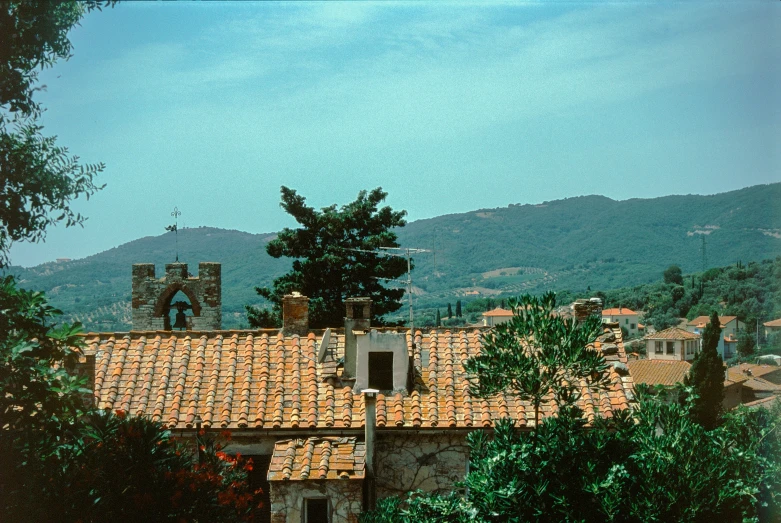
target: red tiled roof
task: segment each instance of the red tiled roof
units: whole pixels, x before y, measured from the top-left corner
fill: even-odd
[[[312,333],[305,337],[284,337],[276,331],[214,331],[210,332],[143,332],[86,334],[86,353],[95,355],[95,394],[97,407],[118,410],[160,421],[170,428],[191,429],[199,415],[205,428],[289,430],[293,429],[360,428],[364,425],[364,400],[361,394],[353,391],[352,384],[342,382],[333,362],[316,363],[317,348],[321,338]],[[408,332],[407,343],[414,362],[416,380],[412,393],[377,394],[377,423],[379,428],[467,428],[492,425],[492,420],[509,416],[518,420],[520,425],[533,424],[533,406],[509,394],[502,394],[486,399],[472,398],[462,363],[481,350],[483,335],[480,330],[465,331],[433,330],[424,334],[417,332],[414,354]],[[579,405],[587,414],[599,413],[609,417],[613,408],[627,408],[632,386],[631,377],[621,377],[612,366],[610,390],[594,392],[584,388]],[[627,363],[620,331],[617,327],[609,331],[618,339],[606,356],[607,361]],[[337,359],[344,355],[344,334],[333,333],[329,344]],[[422,366],[423,352],[428,352],[428,365]],[[546,406],[542,416],[553,414],[553,410]]]
[[[490,311],[485,312],[481,315],[488,317],[511,317],[514,313],[510,310],[508,310],[498,307]]]
[[[630,360],[628,363],[630,373],[635,383],[640,383],[651,385],[673,386],[677,383],[682,383],[691,366],[689,362],[684,361],[660,360],[646,360]]]
[[[742,373],[750,376],[759,377],[764,377],[767,375],[771,375],[765,378],[772,382],[779,382],[781,385],[781,367],[775,365],[742,363],[732,368],[737,370]]]
[[[703,327],[710,323],[710,316],[700,316],[687,323],[688,326]],[[720,327],[724,328],[725,325],[731,321],[736,319],[736,316],[719,316]]]
[[[764,323],[762,324],[766,327],[781,327],[781,318],[773,320]]]
[[[700,335],[675,327],[670,327],[670,328],[657,332],[645,335],[643,339],[657,339],[680,340],[700,339]]]
[[[781,397],[775,395],[749,402],[744,404],[745,407],[752,408],[765,408],[770,409],[776,401],[781,401]]]
[[[602,309],[602,315],[605,316],[631,315],[637,315],[638,313],[626,307],[618,308]]]
[[[365,475],[365,443],[357,441],[355,437],[310,437],[305,439],[289,439],[276,442],[269,467],[268,476],[268,481],[305,480],[346,479],[363,479]]]

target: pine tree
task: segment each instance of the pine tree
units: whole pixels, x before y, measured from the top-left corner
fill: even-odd
[[[455,313],[456,317],[458,318],[462,317],[462,311],[461,304],[461,300],[457,300],[456,304],[456,308]]]
[[[453,315],[452,308],[450,303],[448,303],[447,308],[447,315],[448,319],[451,319]]]
[[[694,403],[692,414],[695,420],[708,430],[715,428],[718,424],[720,418],[724,393],[725,367],[717,349],[722,330],[717,313],[714,311],[711,316],[710,321],[702,333],[702,350],[695,358],[691,368],[684,381],[685,385],[693,387],[698,396]]]
[[[436,326],[437,328],[441,327],[441,317],[439,309],[437,309],[436,314]]]

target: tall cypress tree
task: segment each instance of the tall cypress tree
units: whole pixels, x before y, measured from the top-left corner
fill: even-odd
[[[447,315],[448,319],[451,319],[453,315],[452,308],[450,303],[448,303],[447,308]]]
[[[693,414],[695,420],[705,428],[709,430],[717,426],[720,418],[724,393],[725,368],[723,361],[717,352],[717,348],[722,330],[717,313],[713,312],[710,318],[710,322],[702,332],[702,350],[695,358],[691,368],[684,381],[685,385],[693,387],[698,395],[694,403]]]
[[[441,317],[439,309],[437,309],[436,316],[436,326],[437,328],[441,326]]]
[[[462,316],[461,300],[457,300],[456,305],[455,314],[457,318]]]

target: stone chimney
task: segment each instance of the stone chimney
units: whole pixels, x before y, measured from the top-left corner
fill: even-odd
[[[77,360],[67,363],[66,368],[69,373],[80,378],[86,378],[85,388],[90,392],[82,395],[82,399],[85,407],[90,408],[94,406],[95,400],[94,392],[95,388],[95,354],[80,355]]]
[[[309,330],[308,313],[309,298],[300,294],[299,292],[293,292],[292,294],[284,296],[282,301],[283,325],[282,331],[285,336],[297,335],[302,336],[306,336]]]
[[[354,297],[345,300],[346,309],[345,326],[345,349],[343,377],[354,378],[356,374],[357,350],[357,341],[354,331],[368,331],[371,327],[371,299],[367,297]]]
[[[591,316],[601,316],[602,308],[602,301],[598,298],[592,298],[588,300],[584,299],[578,299],[572,304],[572,308],[575,318],[579,321],[583,321]]]

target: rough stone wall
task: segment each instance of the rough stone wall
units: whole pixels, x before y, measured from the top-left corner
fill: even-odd
[[[306,336],[309,330],[308,311],[309,313],[309,298],[298,293],[283,296],[282,304],[283,314],[283,335],[290,336],[296,334],[300,336]]]
[[[413,490],[420,489],[427,492],[450,491],[456,481],[463,481],[466,471],[468,451],[464,434],[438,434],[428,435],[417,432],[409,431],[392,434],[378,434],[376,442],[375,452],[377,499],[386,497],[403,495]]]
[[[319,481],[300,481],[272,482],[270,486],[271,518],[271,523],[299,523],[304,521],[303,516],[305,498],[328,498],[331,516],[330,523],[357,523],[362,509],[362,488],[363,482],[359,480],[321,480]]]
[[[155,265],[150,263],[134,264],[132,270],[132,330],[166,330],[166,319],[171,299],[178,291],[182,291],[191,302],[193,315],[188,317],[187,330],[219,330],[221,326],[221,263],[200,262],[198,277],[189,277],[187,264],[179,262],[165,265],[165,275],[159,279],[155,278]]]

